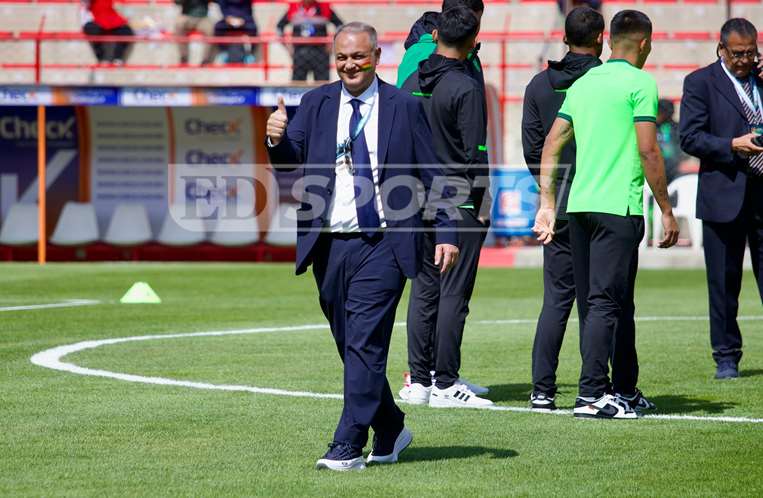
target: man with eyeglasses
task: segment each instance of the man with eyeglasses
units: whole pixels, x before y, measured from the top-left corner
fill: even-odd
[[[703,235],[709,297],[711,344],[716,365],[716,380],[739,377],[738,365],[742,355],[742,339],[737,317],[742,279],[745,247],[749,242],[754,275],[763,302],[763,278],[760,273],[763,262],[763,148],[755,137],[763,134],[763,105],[761,101],[763,82],[757,74],[759,57],[756,28],[746,19],[733,18],[722,26],[718,48],[718,61],[687,76],[684,82],[684,91],[681,103],[680,130],[681,147],[687,153],[697,157],[701,160],[697,200],[697,217],[703,221]]]

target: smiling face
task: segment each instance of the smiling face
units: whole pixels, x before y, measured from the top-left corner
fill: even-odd
[[[726,44],[719,45],[720,53],[724,63],[731,73],[738,78],[747,78],[757,63],[758,59],[757,53],[758,53],[757,43],[754,37],[746,36],[736,32],[731,32],[728,37]]]
[[[376,68],[380,60],[381,49],[373,46],[370,35],[366,32],[342,31],[336,38],[334,44],[334,51],[337,74],[350,94],[358,97],[374,80]]]

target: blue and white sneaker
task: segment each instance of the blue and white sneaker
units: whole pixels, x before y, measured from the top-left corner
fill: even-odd
[[[333,442],[329,444],[329,449],[323,457],[316,462],[316,469],[326,469],[336,471],[364,470],[366,466],[361,450],[357,449],[346,443]]]
[[[637,412],[649,411],[657,408],[655,404],[644,397],[642,392],[637,389],[635,394],[628,396],[617,393],[615,396],[619,402],[627,404],[629,408]]]
[[[411,431],[404,426],[401,431],[395,434],[389,435],[382,435],[374,434],[373,444],[373,448],[366,461],[367,465],[376,464],[389,464],[398,462],[399,454],[409,446],[413,438]]]
[[[575,406],[573,412],[574,416],[580,418],[622,419],[638,419],[638,414],[626,404],[622,404],[612,395],[606,394],[599,399],[580,397],[576,398]]]
[[[475,394],[480,396],[485,395],[489,393],[489,388],[470,382],[463,378],[459,378],[457,382],[465,386]]]
[[[739,377],[738,365],[733,361],[727,361],[722,361],[717,364],[715,379],[730,379]]]
[[[545,393],[539,392],[533,392],[530,397],[531,408],[536,411],[544,411],[549,412],[557,409],[554,396],[550,396]]]

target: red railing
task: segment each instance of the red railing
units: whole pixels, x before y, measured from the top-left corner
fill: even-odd
[[[0,33],[0,43],[24,42],[35,44],[35,61],[25,62],[0,63],[0,68],[9,69],[34,70],[36,83],[44,83],[44,70],[82,71],[167,70],[177,69],[207,71],[232,71],[257,69],[261,71],[260,78],[250,84],[294,84],[288,79],[272,80],[272,71],[292,68],[291,61],[274,61],[270,50],[271,44],[303,44],[332,43],[331,37],[305,39],[301,38],[281,37],[274,33],[266,33],[256,37],[242,35],[222,37],[205,37],[200,35],[182,36],[163,34],[156,36],[88,36],[78,32],[42,32],[43,23],[38,32]],[[42,43],[72,41],[95,42],[160,43],[173,44],[196,42],[214,44],[246,43],[260,46],[259,60],[251,64],[206,65],[202,66],[175,63],[159,64],[151,63],[115,65],[90,64],[43,61]],[[497,61],[482,61],[485,71],[499,71],[489,81],[497,86],[503,115],[505,103],[522,102],[522,95],[509,95],[509,81],[511,72],[541,69],[538,64],[523,62],[511,62],[511,44],[515,42],[534,42],[538,43],[561,42],[563,34],[559,31],[507,31],[500,32],[480,32],[480,40],[483,44],[500,43],[500,55]],[[718,39],[718,32],[695,31],[655,32],[654,39],[665,42],[711,42]],[[686,73],[698,68],[700,64],[684,63],[647,64],[647,70],[676,71]],[[379,43],[400,43],[406,38],[408,32],[387,32],[379,36]],[[379,69],[394,70],[398,64],[381,64]],[[504,26],[510,25],[507,18]]]
[[[761,0],[604,0],[605,3],[620,4],[706,4],[715,5],[728,3],[737,4],[751,4],[760,3]],[[441,0],[331,0],[331,4],[372,4],[385,5],[408,4],[441,4]],[[5,4],[80,4],[82,0],[0,0],[0,5]],[[175,0],[116,0],[116,5],[173,5]],[[555,4],[557,0],[483,0],[485,4],[514,3],[542,3]],[[252,4],[287,4],[296,0],[252,0]]]
[[[169,70],[176,69],[210,71],[260,70],[262,79],[251,84],[292,84],[289,80],[271,80],[271,71],[291,69],[291,62],[272,61],[270,44],[302,44],[331,43],[332,37],[296,38],[284,37],[271,33],[253,37],[243,35],[220,37],[206,37],[198,35],[180,36],[165,34],[158,36],[88,36],[78,32],[34,32],[0,33],[0,42],[33,42],[35,46],[35,60],[27,62],[0,63],[0,68],[23,70],[34,69],[36,83],[43,82],[43,71],[48,70],[78,71]],[[203,66],[174,63],[155,64],[149,63],[119,65],[89,64],[42,61],[41,45],[45,42],[67,42],[71,41],[98,42],[158,43],[176,44],[196,42],[214,44],[246,43],[260,46],[259,61],[249,64],[241,63]],[[521,95],[509,95],[508,83],[511,72],[541,69],[537,63],[511,62],[510,46],[512,42],[534,42],[539,43],[560,42],[563,34],[559,31],[546,32],[540,31],[507,31],[500,32],[480,32],[480,41],[484,43],[500,43],[500,56],[498,62],[482,62],[485,71],[498,70],[497,78],[491,81],[498,87],[501,103],[521,101]],[[718,33],[701,31],[687,32],[654,33],[654,39],[665,42],[713,41],[718,39]],[[700,64],[684,63],[647,64],[646,70],[676,71],[687,73],[698,68]],[[398,43],[403,41],[408,34],[403,32],[388,32],[379,36],[379,43]],[[398,64],[380,64],[379,69],[393,70]],[[508,26],[508,17],[504,25]]]

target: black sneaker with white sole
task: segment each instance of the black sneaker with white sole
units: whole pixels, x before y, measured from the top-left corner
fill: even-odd
[[[401,452],[407,448],[411,444],[413,437],[411,432],[404,426],[400,431],[392,434],[381,435],[375,434],[373,448],[366,461],[367,465],[376,464],[385,464],[396,463]]]
[[[617,400],[628,405],[633,410],[640,412],[654,410],[656,409],[656,405],[643,396],[643,393],[637,389],[634,395],[624,395],[619,393],[615,394]]]
[[[607,394],[597,399],[591,398],[577,397],[573,413],[575,417],[582,418],[621,419],[638,419],[638,414],[626,404],[618,403],[617,399],[611,395]]]
[[[367,466],[363,458],[361,449],[356,448],[347,443],[337,442],[333,442],[329,444],[329,449],[323,457],[316,462],[316,469],[326,469],[336,471],[340,471],[363,470]]]
[[[539,392],[533,392],[530,397],[530,402],[532,410],[541,411],[552,411],[557,409],[554,396],[550,396],[545,393]]]

